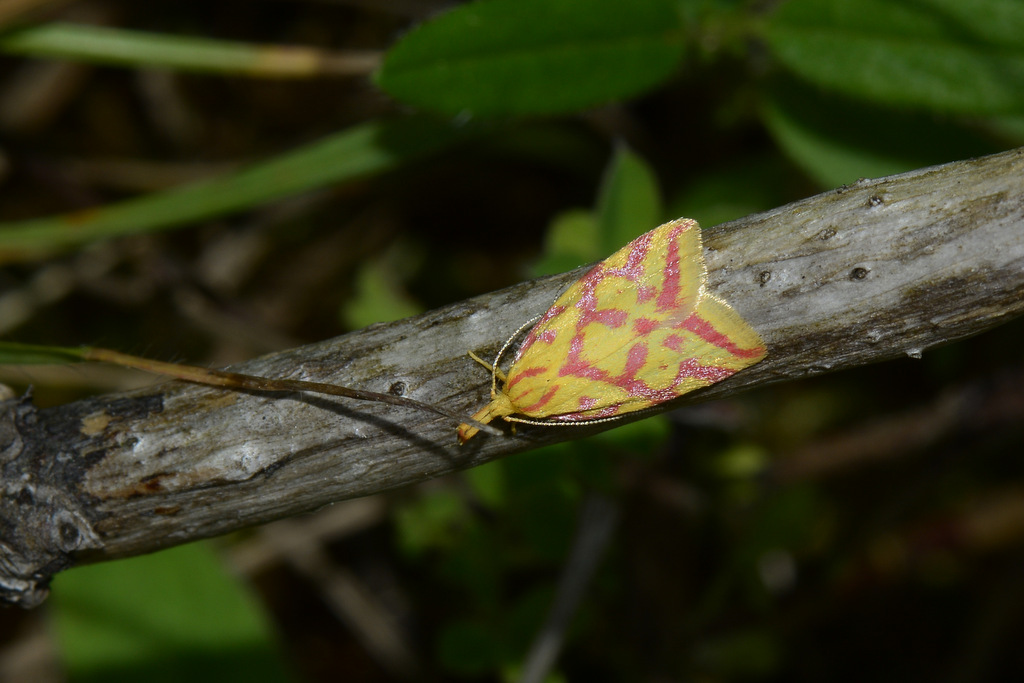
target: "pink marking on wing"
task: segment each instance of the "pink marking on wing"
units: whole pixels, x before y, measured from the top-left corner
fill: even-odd
[[[580,310],[595,310],[597,305],[596,288],[599,283],[606,277],[603,262],[591,269],[579,282],[580,288],[580,293],[574,307]]]
[[[547,328],[536,336],[537,341],[541,341],[549,344],[554,342],[557,337],[557,330],[554,328]]]
[[[533,404],[526,406],[521,409],[522,413],[527,414],[534,412],[542,408],[553,398],[559,389],[559,385],[556,384],[551,387],[538,401]]]
[[[542,374],[549,369],[545,366],[538,366],[536,367],[528,368],[517,372],[514,377],[510,377],[505,387],[506,392],[510,391],[514,386],[524,379]]]
[[[536,329],[566,310],[566,307],[562,305],[552,305],[545,313],[533,328]]]
[[[585,340],[584,328],[594,322],[613,328],[623,326],[628,320],[629,312],[619,309],[598,309],[597,287],[606,277],[621,277],[632,281],[636,286],[638,302],[656,297],[656,305],[659,311],[679,311],[683,308],[678,238],[688,227],[677,226],[668,238],[662,275],[661,290],[641,283],[645,261],[652,245],[650,232],[631,243],[624,266],[616,269],[606,268],[604,263],[597,265],[581,279],[578,299],[573,306],[580,312],[575,334],[570,341],[568,356],[558,372],[559,377],[569,376],[607,383],[623,390],[627,396],[653,404],[670,400],[678,395],[674,387],[654,389],[638,376],[643,370],[648,356],[648,347],[642,343],[636,344],[627,351],[626,365],[621,375],[613,376],[582,358]],[[675,327],[693,332],[706,341],[742,357],[758,356],[763,349],[748,350],[739,348],[705,321],[692,314]],[[714,366],[704,366],[691,358],[679,364],[676,385],[688,377],[714,383],[729,376],[733,371]],[[658,321],[641,317],[633,323],[633,329],[640,336],[645,336],[658,327]],[[686,342],[684,336],[672,334],[662,342],[665,347],[680,353]],[[595,398],[580,397],[580,413],[597,404]],[[581,417],[575,413],[554,418],[571,421],[597,418],[596,414]],[[550,390],[537,405],[547,403],[554,394]],[[607,408],[608,415],[618,413],[619,405]]]
[[[681,352],[685,339],[679,335],[671,334],[665,338],[662,343],[664,347],[676,352]]]
[[[581,333],[576,333],[570,341],[569,358],[570,360],[578,358],[583,349],[584,341],[584,335]]]
[[[614,329],[622,326],[628,319],[629,315],[628,311],[622,309],[610,308],[601,309],[581,308],[578,320],[576,324],[577,331],[581,331],[585,327],[590,324],[595,322]]]
[[[623,277],[634,282],[639,283],[643,275],[643,265],[650,251],[652,237],[650,233],[645,233],[630,243],[631,248],[627,256],[626,262],[622,268],[614,271],[612,271],[616,276]]]
[[[611,417],[619,413],[620,409],[619,405],[613,405],[586,415],[582,415],[578,413],[570,413],[550,416],[550,419],[563,422],[583,422]]]
[[[758,357],[763,354],[764,350],[761,346],[745,349],[738,346],[729,338],[714,328],[711,324],[694,313],[680,323],[677,327],[691,331],[706,342],[724,349],[737,356],[744,358]]]
[[[652,298],[656,293],[654,289],[640,284],[640,279],[643,274],[643,263],[650,249],[651,237],[649,233],[638,238],[631,243],[624,267],[615,269],[608,268],[603,261],[585,274],[578,284],[580,289],[578,298],[574,305],[579,312],[579,318],[575,327],[578,333],[587,325],[597,322],[611,328],[619,328],[628,321],[630,311],[610,308],[600,309],[597,293],[597,288],[604,279],[611,277],[620,277],[632,281],[637,288],[638,299],[642,300]]]
[[[592,409],[598,403],[598,399],[591,397],[581,396],[578,401],[578,407],[580,412]]]
[[[678,396],[677,392],[671,387],[660,389],[653,389],[645,383],[636,381],[630,385],[629,396],[652,405],[664,402],[672,399]]]
[[[701,365],[694,357],[681,362],[676,378],[676,384],[680,383],[682,380],[690,378],[702,380],[711,383],[718,382],[736,373],[731,369],[710,365]]]
[[[611,328],[618,328],[625,324],[629,317],[629,312],[623,309],[611,308],[598,309],[598,301],[596,293],[596,287],[609,271],[604,271],[600,264],[586,275],[581,282],[581,294],[575,305],[579,312],[579,317],[576,323],[577,338],[581,333],[583,329],[592,323],[599,323]]]
[[[638,303],[644,303],[653,299],[657,294],[657,289],[648,285],[638,284],[636,288],[637,300]]]
[[[660,403],[675,398],[679,395],[676,389],[685,379],[696,379],[709,383],[715,383],[734,374],[733,370],[712,365],[704,365],[694,358],[685,359],[679,364],[674,383],[668,387],[660,389],[654,389],[638,376],[644,369],[648,351],[646,345],[637,343],[628,352],[626,367],[621,375],[613,376],[590,367],[575,368],[582,371],[577,375],[593,379],[598,379],[610,385],[620,388],[630,397],[653,404]]]
[[[540,339],[547,341],[548,328],[544,327],[546,323],[566,310],[564,306],[551,306],[531,329],[515,354],[514,360],[518,360],[534,343]]]
[[[559,372],[559,376],[573,376],[605,383],[620,388],[630,397],[639,397],[645,400],[653,400],[659,402],[674,396],[671,391],[651,389],[645,381],[636,377],[641,372],[646,364],[648,353],[647,345],[643,343],[637,343],[629,349],[624,370],[620,375],[611,375],[605,370],[597,368],[581,360],[577,352],[571,352],[570,357]]]
[[[524,340],[518,349],[513,359],[513,363],[517,361],[533,346],[537,338],[537,335],[531,332]]]
[[[657,311],[666,312],[679,308],[682,304],[681,298],[682,294],[680,282],[680,262],[679,247],[677,238],[685,230],[677,226],[672,231],[668,239],[664,265],[661,278],[662,289],[657,299]]]
[[[638,342],[632,346],[628,352],[626,364],[621,379],[633,379],[643,368],[646,362],[648,353],[648,348],[646,344]]]
[[[580,358],[580,351],[582,347],[582,339],[576,336],[571,344],[569,356],[563,366],[559,369],[558,376],[562,377],[570,376],[599,381],[608,382],[609,380],[607,372],[593,366],[589,363]]]
[[[600,281],[607,277],[619,277],[632,281],[639,287],[644,272],[643,265],[651,246],[652,237],[650,233],[645,233],[629,244],[625,264],[619,268],[609,268],[602,262],[584,276],[583,280],[592,293]],[[653,294],[645,290],[644,296],[650,296]]]
[[[641,336],[646,336],[658,328],[659,324],[657,320],[641,317],[635,320],[633,324],[633,329],[636,335]]]

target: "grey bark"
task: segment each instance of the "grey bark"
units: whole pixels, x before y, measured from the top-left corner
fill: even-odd
[[[50,576],[68,566],[148,552],[421,481],[519,451],[609,428],[608,423],[575,429],[528,427],[502,438],[483,434],[459,448],[451,421],[412,409],[309,395],[260,395],[171,382],[154,388],[94,398],[37,412],[27,398],[4,403],[0,420],[0,597],[29,607],[43,600]],[[663,406],[666,410],[693,402],[725,397],[750,387],[908,355],[989,329],[1024,311],[1024,149],[859,183],[704,231],[710,290],[728,301],[767,341],[768,358],[723,382]],[[543,312],[560,291],[585,271],[579,270],[522,284],[390,324],[377,325],[338,338],[249,361],[231,369],[251,374],[328,382],[380,392],[390,391],[470,414],[486,402],[490,376],[464,355],[470,348],[488,358],[525,321]]]

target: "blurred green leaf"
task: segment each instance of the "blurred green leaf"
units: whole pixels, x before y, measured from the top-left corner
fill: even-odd
[[[544,275],[566,272],[598,260],[602,257],[598,237],[597,222],[590,211],[578,209],[564,212],[555,217],[547,229],[542,257],[530,268],[531,276],[538,277]]]
[[[555,600],[558,572],[558,566],[552,566],[550,572],[550,580],[537,582],[528,586],[524,586],[515,596],[514,602],[510,607],[502,622],[507,634],[506,639],[507,645],[506,650],[511,661],[519,661],[533,641],[548,615]]]
[[[560,444],[518,455],[506,461],[506,480],[509,491],[508,504],[505,508],[509,523],[533,557],[559,563],[564,556],[576,524],[577,507],[583,495],[583,490],[577,478],[573,476],[574,462],[558,453],[570,453],[571,449]]]
[[[342,319],[350,329],[359,329],[375,323],[399,320],[422,312],[422,307],[411,299],[401,284],[417,266],[420,256],[412,247],[403,243],[393,244],[384,254],[363,264],[358,270],[355,277],[355,291],[351,299],[344,304],[341,313]]]
[[[53,250],[118,236],[156,231],[268,203],[274,200],[321,187],[385,172],[418,157],[438,151],[476,134],[469,127],[458,128],[421,118],[370,122],[354,127],[271,160],[223,177],[76,213],[0,224],[0,262],[35,257]]]
[[[722,574],[727,584],[730,576],[743,591],[749,604],[762,608],[768,607],[775,598],[774,591],[787,587],[789,579],[779,586],[773,584],[780,579],[771,575],[780,572],[771,566],[791,566],[783,574],[796,574],[795,560],[815,539],[817,533],[828,524],[830,517],[826,501],[813,486],[797,485],[774,492],[756,503],[747,517],[747,523],[739,537],[734,539],[730,569]]]
[[[459,676],[475,676],[495,671],[500,663],[501,648],[499,635],[492,632],[485,624],[468,620],[453,621],[443,627],[438,638],[437,651],[439,661],[446,670]]]
[[[468,515],[468,509],[461,495],[454,491],[446,490],[436,490],[400,507],[396,512],[394,518],[399,548],[414,558],[433,548],[446,547],[456,544],[460,529],[465,526]]]
[[[828,507],[822,496],[812,486],[795,486],[777,490],[766,496],[754,478],[731,481],[727,498],[733,507],[745,510],[741,516],[744,524],[730,541],[728,558],[720,567],[713,580],[706,588],[699,602],[690,613],[691,624],[698,628],[720,615],[728,602],[737,595],[744,595],[749,606],[765,607],[771,603],[776,586],[766,586],[761,563],[770,554],[791,559],[815,540],[815,534],[830,520]]]
[[[655,228],[662,222],[663,209],[656,175],[647,163],[623,145],[617,148],[612,161],[607,170],[600,189],[596,211],[599,235],[602,245],[602,258],[612,254],[640,235]]]
[[[590,178],[605,162],[608,150],[607,141],[590,130],[578,126],[576,121],[569,119],[543,119],[539,120],[525,120],[514,125],[503,127],[501,134],[482,139],[478,151],[499,162],[524,162],[534,165],[540,163],[555,169],[562,169],[575,175]]]
[[[445,548],[438,548],[438,576],[464,597],[458,613],[467,613],[492,615],[503,612],[508,597],[505,590],[505,579],[516,553],[500,518],[484,519],[472,513],[467,509],[463,522],[458,528],[460,532],[456,542]]]
[[[500,680],[506,683],[515,683],[522,680],[522,662],[518,662],[513,664],[508,664],[502,668]],[[560,671],[548,672],[541,683],[568,683],[568,679]]]
[[[539,557],[551,562],[561,562],[570,543],[576,522],[580,494],[575,484],[564,479],[539,482],[530,490],[521,492],[509,506],[516,528],[528,544],[531,551]]]
[[[376,77],[378,85],[395,97],[416,106],[451,115],[465,112],[475,116],[546,114],[571,111],[633,96],[662,82],[677,68],[683,52],[680,20],[674,0],[587,0],[491,0],[462,5],[414,29],[389,51]]]
[[[748,516],[748,523],[734,547],[739,562],[745,564],[752,563],[766,551],[782,548],[794,551],[799,550],[811,541],[814,531],[825,518],[827,511],[825,500],[816,488],[810,485],[794,485],[774,492],[760,500],[756,507],[756,513]]]
[[[574,210],[561,213],[549,226],[545,241],[543,256],[530,271],[536,276],[567,271],[607,257],[638,236],[654,228],[661,222],[662,206],[656,176],[644,160],[624,146],[619,146],[606,170],[594,212]]]
[[[0,341],[0,364],[22,365],[41,364],[63,364],[83,361],[80,349],[64,347],[56,347],[4,341]]]
[[[0,35],[0,52],[11,54],[101,64],[283,78],[309,77],[330,72],[331,63],[323,51],[297,46],[265,46],[190,36],[179,36],[92,25],[55,22],[8,32]],[[361,63],[362,68],[372,68],[372,61],[366,60]]]
[[[758,630],[750,630],[728,633],[719,637],[699,642],[694,646],[693,656],[697,664],[710,675],[723,680],[749,679],[769,677],[776,671],[782,662],[783,654],[780,646],[770,632]]]
[[[587,462],[592,461],[596,451],[619,456],[635,457],[652,453],[662,446],[670,435],[672,430],[669,419],[666,415],[653,415],[648,418],[629,423],[595,435],[580,443],[587,452]]]
[[[823,94],[794,84],[778,83],[762,108],[763,120],[779,144],[792,159],[824,187],[830,188],[854,182],[860,178],[876,178],[963,158],[999,151],[989,140],[949,120],[944,120],[929,114],[893,111]]]
[[[150,555],[72,569],[56,577],[49,607],[64,667],[71,682],[127,682],[144,680],[154,682],[245,680],[255,682],[273,682],[289,680],[268,620],[257,602],[237,579],[228,574],[208,545],[196,543]]]
[[[813,83],[850,96],[886,104],[963,113],[986,114],[1024,112],[1024,3],[1016,0],[788,0],[768,19],[766,39],[779,60],[797,75]]]
[[[504,461],[498,460],[465,471],[464,475],[474,493],[481,502],[491,508],[499,508],[507,502],[507,490],[504,470],[505,466]]]
[[[1010,147],[1024,145],[1024,114],[1014,116],[1004,116],[990,117],[982,122],[994,135],[1004,139],[1005,146]]]
[[[718,475],[724,478],[752,478],[764,472],[770,464],[770,453],[765,449],[752,444],[737,443],[716,456],[711,464]]]
[[[666,215],[672,217],[689,217],[698,220],[703,228],[710,227],[784,204],[791,198],[786,185],[793,173],[792,167],[780,153],[770,156],[763,156],[737,159],[727,167],[703,173],[675,194],[669,203]]]

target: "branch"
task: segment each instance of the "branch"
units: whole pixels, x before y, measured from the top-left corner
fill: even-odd
[[[28,607],[43,600],[50,576],[67,566],[143,553],[308,511],[335,501],[384,491],[487,462],[501,456],[609,428],[607,424],[574,429],[533,427],[505,437],[481,435],[460,449],[451,420],[413,409],[304,394],[274,395],[171,383],[123,394],[97,397],[37,412],[27,398],[0,403],[0,595]],[[725,381],[682,398],[663,409],[729,395],[750,387],[908,355],[986,330],[1024,312],[1024,149],[856,184],[711,229],[705,233],[710,290],[724,297],[765,338],[769,357]],[[326,382],[408,397],[469,415],[486,402],[490,378],[465,353],[492,354],[522,322],[543,312],[562,289],[582,274],[583,269],[526,283],[391,324],[373,326],[344,336],[239,364],[233,370],[255,375]]]

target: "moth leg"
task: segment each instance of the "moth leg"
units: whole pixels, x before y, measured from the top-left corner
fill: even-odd
[[[479,357],[471,351],[467,351],[468,355],[475,361],[488,370],[488,372],[492,373],[504,384],[507,380],[505,374],[499,369]]]

